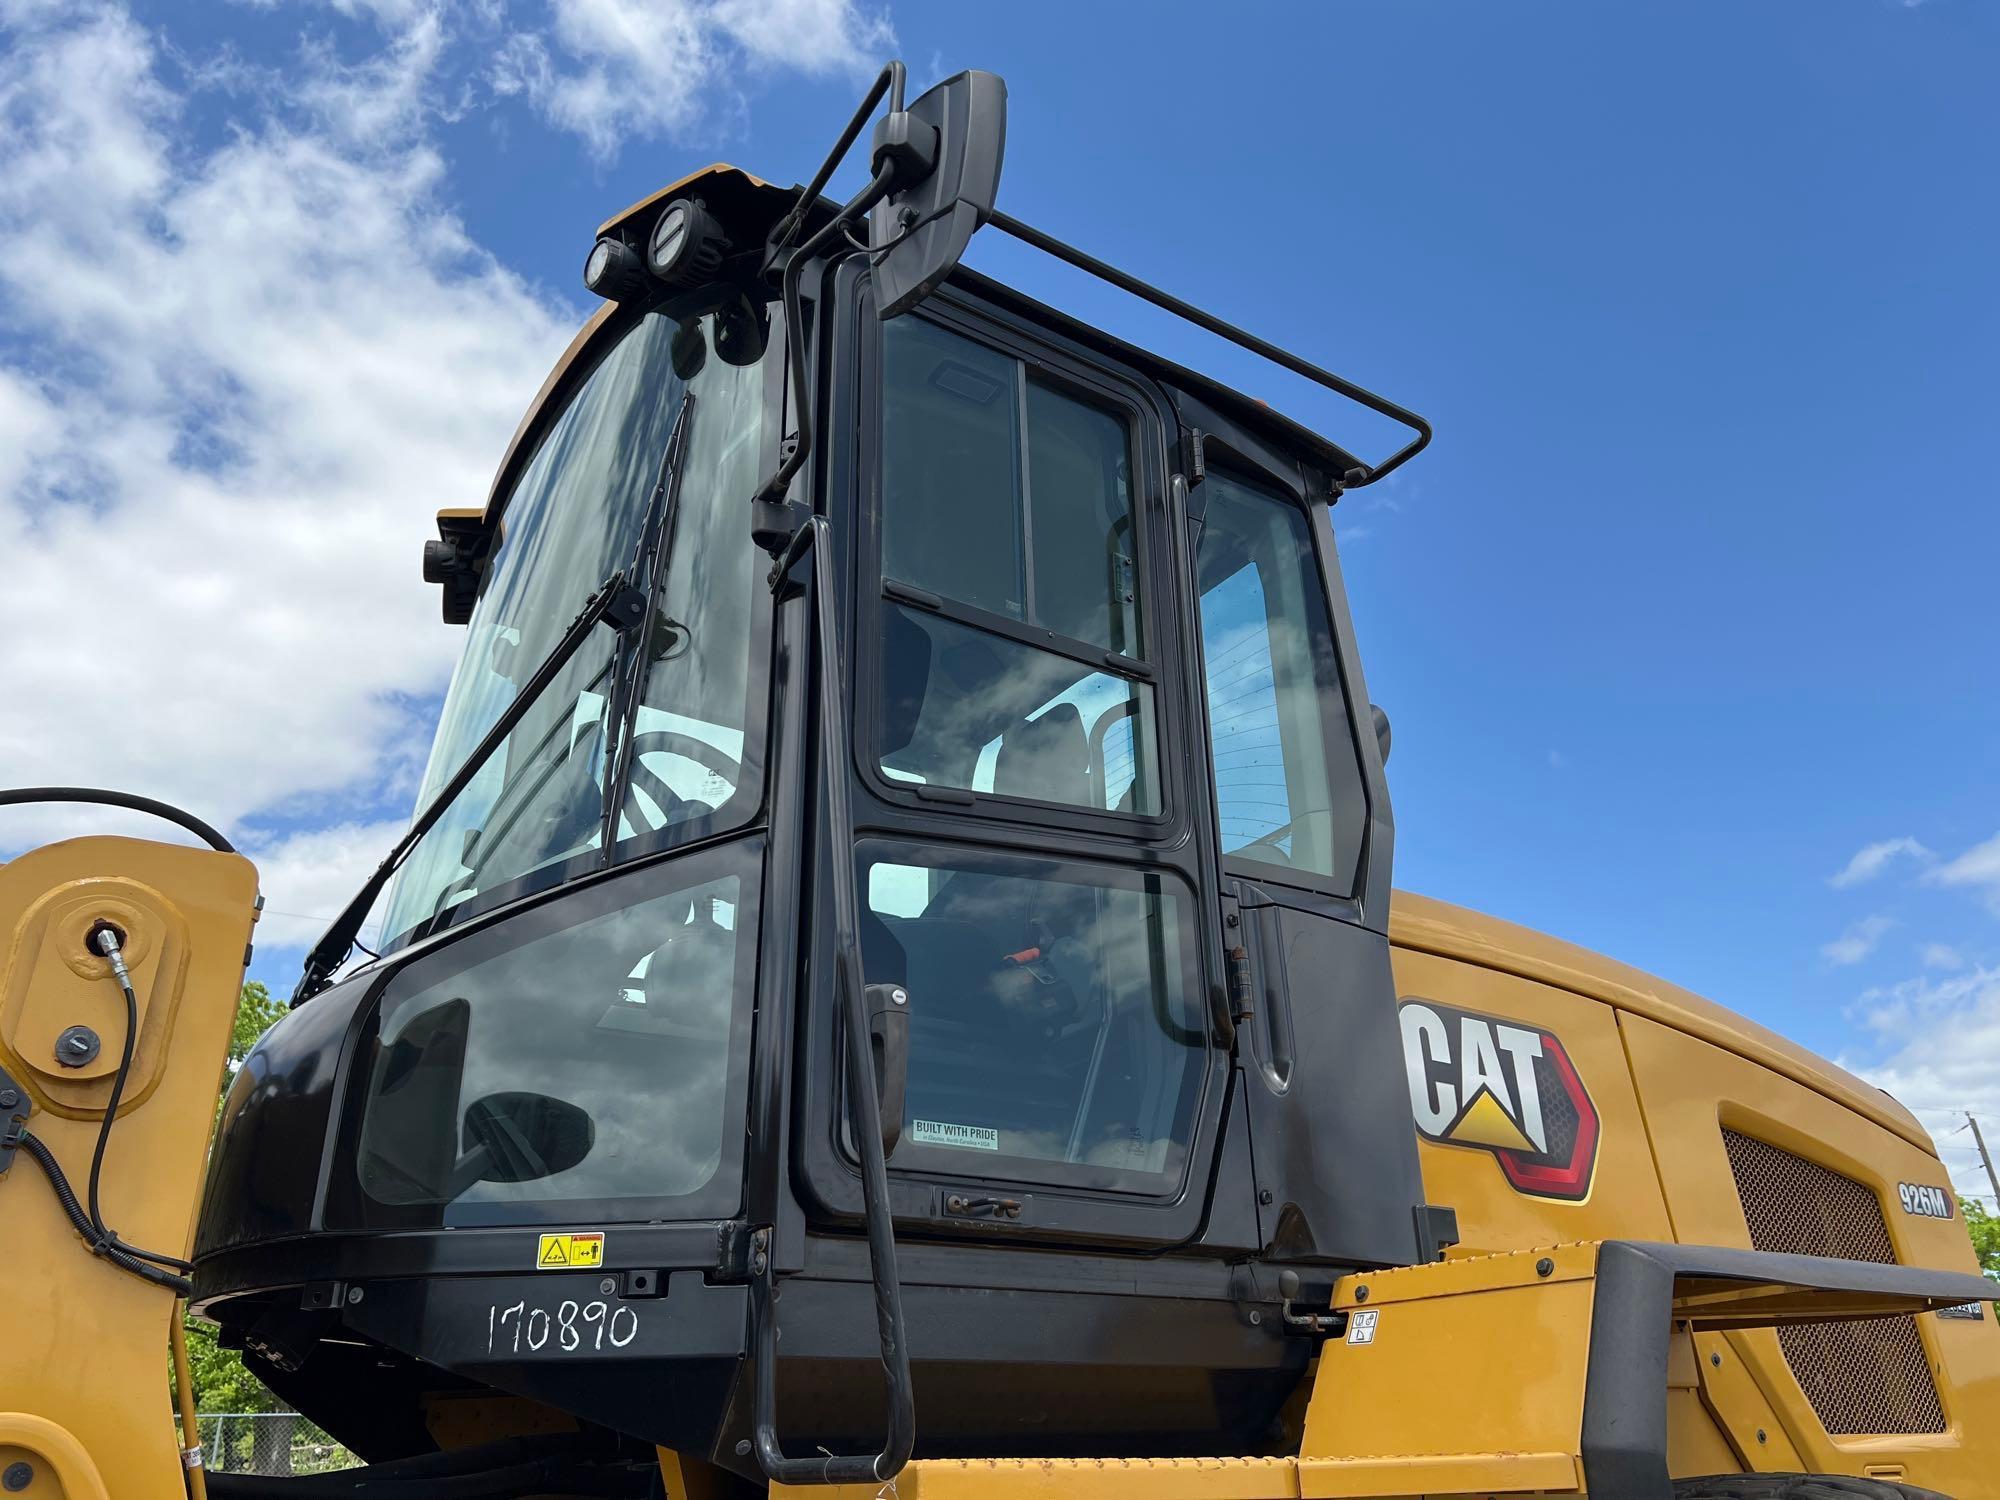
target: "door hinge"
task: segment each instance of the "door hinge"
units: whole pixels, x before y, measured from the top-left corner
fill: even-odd
[[[1254,993],[1249,956],[1246,947],[1239,943],[1230,949],[1228,960],[1228,990],[1231,1019],[1238,1027],[1247,1022],[1254,1013]]]

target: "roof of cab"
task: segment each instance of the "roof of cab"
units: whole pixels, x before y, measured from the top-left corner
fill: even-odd
[[[1361,463],[1350,451],[1254,398],[1093,327],[991,279],[966,270],[954,274],[954,281],[1003,301],[1065,335],[1142,370],[1172,392],[1183,393],[1226,413],[1230,419],[1337,475]],[[650,231],[651,220],[672,197],[699,192],[726,222],[775,224],[796,200],[799,188],[781,188],[728,163],[716,163],[679,178],[606,219],[597,234],[617,233],[641,242]],[[522,418],[497,469],[487,500],[489,521],[505,495],[548,411],[567,391],[573,371],[617,309],[608,301],[596,310],[561,355]],[[834,212],[837,205],[823,198],[809,210],[808,221]]]

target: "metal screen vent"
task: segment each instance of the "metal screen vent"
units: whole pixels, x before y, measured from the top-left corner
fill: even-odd
[[[1838,1323],[1784,1327],[1777,1330],[1786,1359],[1827,1432],[1836,1435],[1939,1433],[1947,1428],[1914,1316],[1895,1316]],[[1827,1256],[1889,1264],[1897,1261],[1877,1194],[1863,1184],[1763,1141],[1725,1129],[1723,1137],[1754,1249],[1767,1252]]]

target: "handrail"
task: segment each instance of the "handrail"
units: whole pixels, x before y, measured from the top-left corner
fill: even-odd
[[[908,1461],[914,1445],[915,1413],[904,1317],[895,1257],[894,1232],[858,934],[858,905],[852,814],[848,793],[849,756],[843,662],[827,519],[813,515],[796,531],[771,571],[772,589],[781,589],[791,565],[808,549],[813,550],[814,617],[819,657],[817,689],[834,914],[834,977],[841,1003],[849,1121],[861,1164],[863,1209],[889,1409],[885,1444],[879,1454],[793,1458],[785,1456],[776,1431],[776,1294],[767,1231],[753,1254],[752,1311],[755,1334],[754,1432],[757,1456],[767,1478],[778,1483],[881,1483],[894,1477]]]
[[[1419,414],[1277,346],[1017,219],[997,209],[988,216],[987,223],[1034,247],[1310,380],[1332,392],[1410,428],[1417,436],[1379,465],[1352,470],[1340,480],[1344,487],[1359,487],[1381,479],[1420,452],[1432,439],[1432,426]]]

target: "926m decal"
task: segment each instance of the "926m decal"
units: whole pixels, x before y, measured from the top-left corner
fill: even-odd
[[[1897,1189],[1900,1202],[1905,1214],[1947,1220],[1954,1218],[1955,1212],[1950,1194],[1944,1189],[1932,1186],[1899,1182]]]

